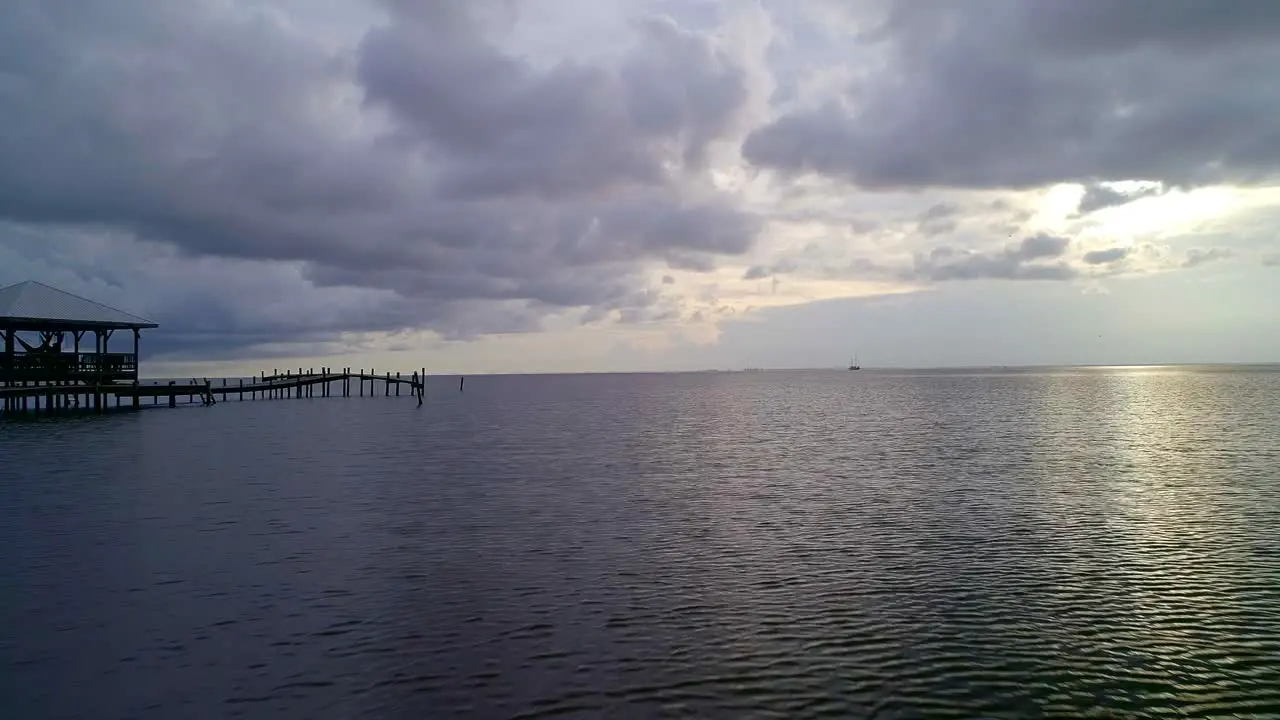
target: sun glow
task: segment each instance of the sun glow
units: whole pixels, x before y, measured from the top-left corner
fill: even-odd
[[[1243,207],[1245,200],[1241,192],[1231,188],[1215,187],[1188,191],[1174,190],[1163,194],[1146,197],[1121,205],[1096,211],[1092,217],[1101,232],[1118,238],[1163,236],[1184,233],[1197,224],[1229,214]]]

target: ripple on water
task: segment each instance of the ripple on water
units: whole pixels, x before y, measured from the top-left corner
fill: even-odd
[[[1276,717],[1280,703],[1280,373],[1169,370],[959,374],[794,373],[472,379],[465,394],[435,392],[425,408],[380,398],[245,403],[52,423],[0,425],[0,465],[21,468],[0,485],[1,703],[13,717],[717,717]]]

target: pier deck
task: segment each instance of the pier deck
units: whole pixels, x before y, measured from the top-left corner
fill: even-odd
[[[168,407],[175,407],[185,398],[185,404],[199,403],[208,406],[233,398],[237,400],[294,399],[335,396],[345,397],[360,396],[400,396],[402,392],[422,404],[425,396],[425,369],[403,377],[401,373],[383,373],[322,368],[319,372],[310,371],[262,373],[258,378],[192,379],[188,382],[172,381],[165,383],[108,383],[96,384],[79,382],[32,384],[0,387],[0,414],[81,411],[104,411],[112,408],[111,397],[115,397],[114,408],[139,409],[146,406],[157,406],[166,398]],[[143,398],[150,398],[152,403],[142,403]]]

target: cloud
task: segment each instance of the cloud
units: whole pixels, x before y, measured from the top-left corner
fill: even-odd
[[[111,4],[15,0],[0,31],[0,111],[7,129],[0,137],[0,220],[36,229],[106,229],[118,243],[148,243],[178,258],[277,264],[299,285],[341,297],[352,289],[380,298],[377,310],[327,322],[317,332],[429,328],[449,337],[537,329],[541,317],[585,306],[648,313],[649,264],[703,272],[752,248],[762,222],[709,180],[709,158],[749,111],[753,89],[745,62],[712,33],[684,28],[669,17],[641,16],[613,55],[588,60],[529,57],[504,45],[505,2],[381,2],[382,19],[348,45],[303,30],[297,18],[259,5],[196,0],[181,4],[132,0]],[[190,311],[172,322],[237,335],[230,317],[199,316],[196,305],[177,303]],[[298,323],[297,338],[312,338],[309,323]],[[290,331],[280,325],[271,330],[283,342]]]
[[[1233,257],[1233,253],[1229,250],[1224,248],[1193,248],[1188,250],[1182,263],[1182,268],[1195,268],[1206,264]]]
[[[727,132],[748,99],[745,69],[699,34],[682,30],[669,18],[644,18],[636,48],[616,69],[565,63],[547,72],[537,72],[518,58],[495,51],[478,29],[462,21],[441,21],[438,16],[465,14],[451,6],[426,3],[395,14],[393,22],[369,33],[361,44],[357,72],[368,104],[388,109],[413,147],[440,155],[434,186],[446,198],[479,199],[528,195],[561,198],[631,186],[665,184],[673,170],[704,169],[709,145]]]
[[[959,213],[959,208],[952,204],[943,202],[934,204],[919,217],[918,230],[923,234],[930,237],[953,232],[957,227],[957,222],[952,218]]]
[[[1067,181],[1089,185],[1103,181],[1146,180],[1173,186],[1267,183],[1276,179],[1280,161],[1280,97],[1265,91],[1280,60],[1280,5],[1245,1],[1226,13],[1212,0],[1182,0],[1156,13],[1146,6],[1095,0],[989,0],[977,6],[941,0],[893,4],[882,24],[850,41],[881,60],[875,72],[857,74],[840,97],[784,113],[746,139],[744,154],[753,164],[791,174],[814,172],[875,189],[934,187],[971,188],[1034,188]],[[1108,199],[1095,193],[1092,203]]]
[[[1114,247],[1108,249],[1088,252],[1084,254],[1083,259],[1086,264],[1093,265],[1104,265],[1117,262],[1128,257],[1130,253],[1130,249],[1126,247]]]
[[[1269,267],[1280,267],[1280,254],[1267,254],[1262,259],[1262,265]]]
[[[929,252],[915,255],[909,278],[939,282],[958,280],[996,279],[1017,280],[1069,280],[1078,276],[1078,271],[1065,262],[1045,264],[1036,261],[1062,258],[1071,242],[1066,238],[1044,235],[1026,237],[1019,244],[1006,246],[1001,252],[987,253],[942,246]]]
[[[531,346],[532,338],[441,343],[546,330],[551,356],[574,334],[718,332],[717,323],[769,306],[850,295],[900,293],[957,280],[1089,280],[1196,267],[1235,254],[1256,257],[1274,234],[1264,190],[1194,186],[1272,183],[1280,151],[1276,95],[1266,92],[1280,57],[1278,10],[1244,1],[1227,13],[1208,1],[1175,0],[1159,14],[1099,0],[862,1],[713,3],[696,0],[519,3],[508,0],[214,0],[118,2],[11,0],[0,34],[0,284],[31,277],[153,317],[165,327],[147,347],[169,358],[249,357],[389,348]]]
[[[1083,215],[1112,207],[1121,206],[1148,197],[1155,197],[1163,194],[1167,190],[1159,184],[1125,190],[1102,184],[1091,184],[1085,188],[1077,207],[1077,215]]]

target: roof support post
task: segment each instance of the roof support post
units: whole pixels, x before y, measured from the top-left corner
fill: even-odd
[[[140,372],[139,371],[140,365],[139,360],[140,330],[137,328],[133,328],[133,334],[134,344],[133,355],[134,359],[133,364],[133,385],[134,389],[133,398],[133,408],[139,409],[140,399],[138,393]]]
[[[105,355],[107,344],[107,337],[104,332],[100,330],[95,330],[95,380],[94,401],[93,405],[95,412],[102,410],[105,399],[102,390]]]
[[[4,329],[4,348],[3,367],[5,371],[5,386],[8,386],[12,382],[11,377],[15,361],[15,352],[14,341],[15,331],[11,329]]]

